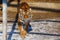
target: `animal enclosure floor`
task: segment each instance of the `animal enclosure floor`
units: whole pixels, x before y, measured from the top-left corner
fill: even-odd
[[[27,34],[26,37],[24,38],[24,40],[60,40],[60,36],[57,35],[60,35],[60,23],[59,22],[46,22],[46,21],[43,21],[43,22],[31,22],[30,24],[31,24],[33,30],[30,32],[31,34]],[[22,40],[21,37],[19,36],[19,30],[17,29],[18,28],[17,23],[15,27],[15,29],[14,32],[17,32],[12,34],[12,36],[11,36],[11,40]],[[7,32],[11,32],[13,23],[8,23],[8,26],[7,26]],[[2,31],[2,24],[0,23],[0,32]],[[2,40],[2,36],[3,34],[0,33],[0,38],[1,38],[1,40]],[[8,37],[9,37],[9,34]],[[50,34],[48,35],[48,34]],[[7,34],[8,34],[8,33]],[[39,33],[39,34],[38,33]],[[46,34],[45,34],[46,33]]]

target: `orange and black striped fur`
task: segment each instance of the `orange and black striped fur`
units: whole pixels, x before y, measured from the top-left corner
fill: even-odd
[[[22,2],[20,5],[18,11],[19,9],[18,18],[18,28],[20,32],[20,36],[23,38],[24,38],[27,32],[29,23],[28,21],[29,17],[29,12],[30,8],[28,4],[26,2]],[[22,24],[24,22],[25,28],[26,29],[23,29]],[[26,22],[22,21],[25,20]],[[21,16],[22,14],[22,18]]]

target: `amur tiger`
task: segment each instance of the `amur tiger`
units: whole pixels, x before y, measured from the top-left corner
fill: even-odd
[[[20,3],[20,5],[18,11],[19,11],[18,16],[18,28],[20,32],[20,36],[23,38],[24,38],[28,31],[28,27],[30,23],[30,21],[32,17],[31,9],[29,5],[25,2],[24,2]],[[24,27],[23,28],[23,26],[24,26]]]

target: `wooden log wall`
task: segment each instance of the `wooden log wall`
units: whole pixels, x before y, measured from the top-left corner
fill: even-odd
[[[46,2],[44,0],[21,0],[22,3],[24,1],[27,2],[31,7],[36,7],[36,8],[49,8],[49,9],[57,9],[57,10],[60,10],[60,3],[58,2],[57,1],[59,1],[59,0],[57,0],[57,1],[55,0],[54,1],[50,0],[51,1],[51,3],[48,1],[48,2]],[[59,20],[60,19],[60,13],[59,12],[51,12],[51,11],[41,11],[41,10],[34,10],[34,9],[32,9],[33,18],[32,18],[33,20],[40,20],[40,19],[58,19]],[[8,20],[14,20],[15,16],[17,14],[17,6],[13,7],[13,6],[8,6],[7,12],[8,12]],[[14,0],[10,4],[12,4],[12,5],[17,5],[17,1],[16,0],[14,1]],[[2,11],[0,11],[0,16],[2,16]],[[0,18],[0,20],[2,20],[2,17]],[[57,3],[53,2],[56,1]],[[40,1],[42,1],[41,3]],[[13,15],[13,14],[15,14]],[[9,1],[9,0],[8,0]],[[34,2],[33,1],[34,1]],[[39,1],[39,2],[38,1]],[[44,2],[43,1],[44,1]]]

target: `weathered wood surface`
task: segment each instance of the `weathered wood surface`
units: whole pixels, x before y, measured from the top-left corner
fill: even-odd
[[[45,2],[56,3],[60,3],[60,0],[21,0],[22,2],[26,1],[24,2]]]
[[[60,0],[21,0],[21,2],[49,2],[56,3],[60,3]],[[11,0],[16,2],[18,0]],[[10,0],[6,0],[8,1]]]
[[[34,20],[38,19],[36,20],[45,19],[55,19],[59,20],[60,18],[60,13],[53,12],[45,11],[32,10],[33,18],[32,19]],[[30,6],[35,7],[39,7],[46,8],[57,9],[58,10],[59,9],[60,11],[60,3],[46,3],[40,2],[42,3],[37,3],[33,2],[35,3],[28,3]],[[10,7],[12,6],[8,7],[7,11],[8,13],[8,20],[14,20],[15,17],[17,13],[17,7]],[[1,18],[2,15],[2,12],[0,10],[0,20],[2,20],[2,16]],[[10,4],[16,4],[17,6],[17,2],[13,2]]]
[[[21,0],[21,1],[26,1],[26,2],[60,2],[60,0]],[[17,1],[17,0],[14,0],[14,1]],[[8,0],[9,1],[9,0]],[[13,0],[12,0],[13,1]]]

